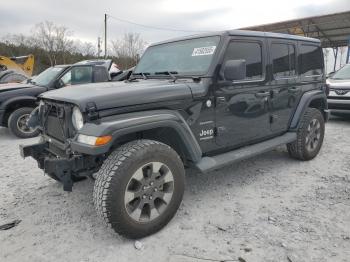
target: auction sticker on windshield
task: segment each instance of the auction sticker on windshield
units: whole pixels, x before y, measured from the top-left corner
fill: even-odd
[[[193,51],[192,56],[197,56],[210,55],[214,54],[216,47],[217,46],[206,46],[208,47],[204,47],[194,48]]]

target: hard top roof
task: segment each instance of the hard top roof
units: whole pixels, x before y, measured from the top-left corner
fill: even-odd
[[[317,16],[301,18],[273,23],[253,26],[246,27],[240,29],[247,30],[264,31],[268,31],[280,33],[285,33],[316,38],[321,40],[322,47],[335,47],[346,46],[350,38],[350,11],[349,10],[342,12],[329,14]]]
[[[320,43],[320,40],[313,38],[306,37],[295,35],[285,34],[281,33],[265,32],[256,31],[240,30],[229,30],[225,31],[220,31],[204,33],[200,34],[192,35],[181,37],[171,39],[155,43],[149,46],[153,46],[177,41],[186,40],[197,38],[215,36],[235,36],[256,37],[263,37],[276,38],[292,40],[305,41],[317,43]]]

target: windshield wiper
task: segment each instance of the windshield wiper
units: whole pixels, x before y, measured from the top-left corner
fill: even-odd
[[[146,80],[149,78],[146,76],[151,74],[147,72],[141,72],[139,73],[134,73],[131,75],[141,75],[145,81]]]
[[[179,73],[176,71],[161,71],[159,72],[155,72],[155,75],[161,75],[159,74],[168,75],[175,81],[177,80],[177,77],[174,75]]]

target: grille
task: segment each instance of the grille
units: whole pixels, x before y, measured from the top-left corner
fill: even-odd
[[[72,137],[70,125],[71,125],[70,120],[70,115],[71,113],[70,106],[50,103],[51,104],[45,104],[45,107],[43,111],[44,127],[44,133],[49,136],[63,143],[64,143],[66,139]]]
[[[335,93],[338,95],[344,95],[348,93],[348,90],[335,90]]]

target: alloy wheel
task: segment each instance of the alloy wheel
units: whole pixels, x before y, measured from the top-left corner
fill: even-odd
[[[168,166],[160,162],[151,162],[141,167],[133,174],[128,183],[125,191],[124,202],[127,213],[135,222],[142,223],[147,223],[159,217],[165,210],[169,204],[172,198],[174,190],[174,177]]]

